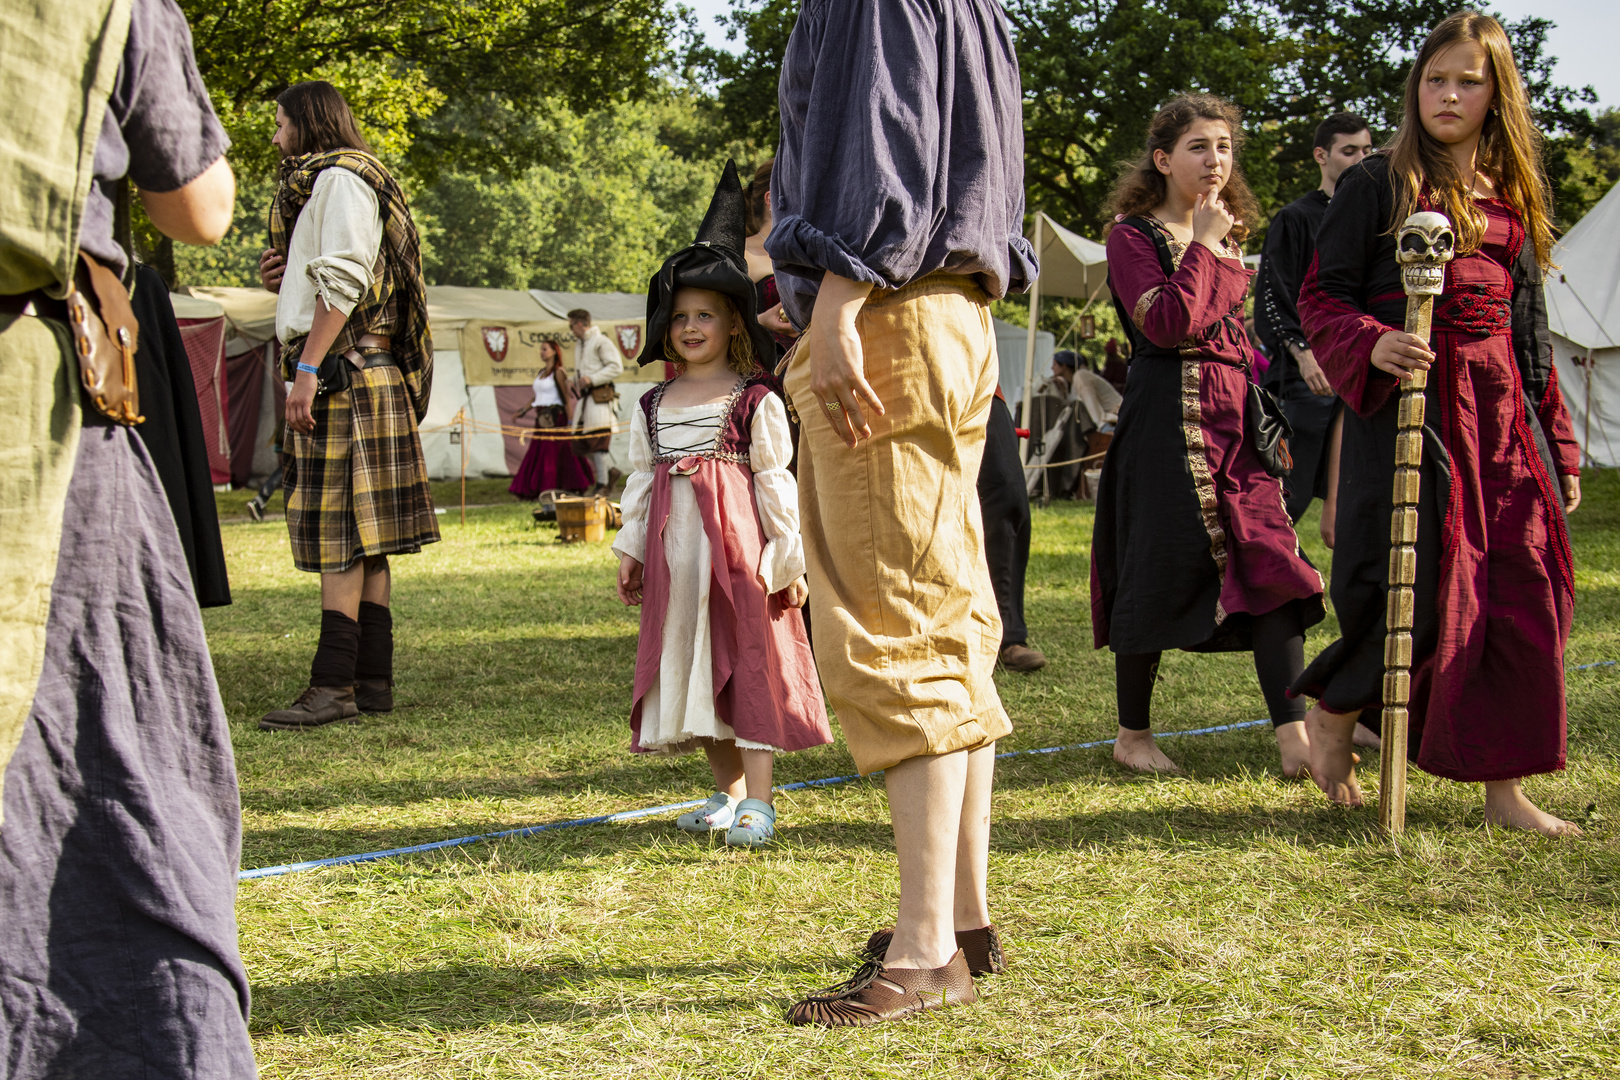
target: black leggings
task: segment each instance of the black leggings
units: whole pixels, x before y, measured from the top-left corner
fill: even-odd
[[[1289,603],[1252,620],[1252,641],[1255,671],[1274,726],[1304,720],[1308,703],[1302,698],[1288,698],[1287,689],[1303,671],[1303,632],[1296,603]],[[1120,727],[1143,732],[1149,729],[1151,699],[1162,653],[1116,654],[1116,689]]]

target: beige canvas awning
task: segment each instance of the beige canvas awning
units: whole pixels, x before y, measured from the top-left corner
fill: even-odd
[[[1030,416],[1040,299],[1044,295],[1086,299],[1087,307],[1103,293],[1107,282],[1107,260],[1104,246],[1064,228],[1043,211],[1037,211],[1029,238],[1039,260],[1040,272],[1030,291],[1030,316],[1026,345],[1022,417]],[[1028,439],[1021,441],[1020,457],[1027,460]]]

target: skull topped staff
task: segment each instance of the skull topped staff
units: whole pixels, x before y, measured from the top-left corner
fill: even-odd
[[[1388,835],[1404,833],[1408,724],[1415,605],[1416,549],[1427,370],[1412,370],[1402,385],[1398,406],[1387,603],[1379,803],[1380,825]],[[1397,256],[1407,297],[1405,332],[1430,341],[1434,299],[1443,291],[1445,266],[1455,255],[1455,234],[1449,219],[1438,213],[1426,211],[1410,215],[1397,232]]]

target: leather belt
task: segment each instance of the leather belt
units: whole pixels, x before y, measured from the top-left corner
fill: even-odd
[[[356,343],[356,347],[348,350],[342,354],[357,370],[371,367],[396,366],[391,353],[391,337],[384,335],[367,334],[361,336]],[[361,348],[382,350],[381,352],[368,355],[360,352]]]

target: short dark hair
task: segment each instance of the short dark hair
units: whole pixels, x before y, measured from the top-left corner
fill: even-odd
[[[587,310],[582,308],[577,308],[568,312],[566,316],[567,320],[571,323],[576,322],[582,322],[589,326],[593,324],[591,313]]]
[[[1066,349],[1056,351],[1053,355],[1053,361],[1057,364],[1068,368],[1071,370],[1077,370],[1078,366],[1078,362],[1075,351]]]
[[[757,167],[745,191],[747,226],[749,235],[757,234],[764,225],[767,212],[767,198],[769,194],[774,164],[774,156],[767,159]]]
[[[1331,151],[1335,139],[1342,135],[1354,135],[1366,130],[1370,131],[1370,125],[1364,117],[1350,112],[1338,112],[1328,116],[1317,127],[1314,136],[1313,147]]]
[[[276,101],[291,123],[293,136],[291,150],[294,156],[350,148],[372,153],[372,149],[360,132],[357,122],[348,104],[339,91],[330,82],[319,80],[298,83],[288,87],[277,96]]]

